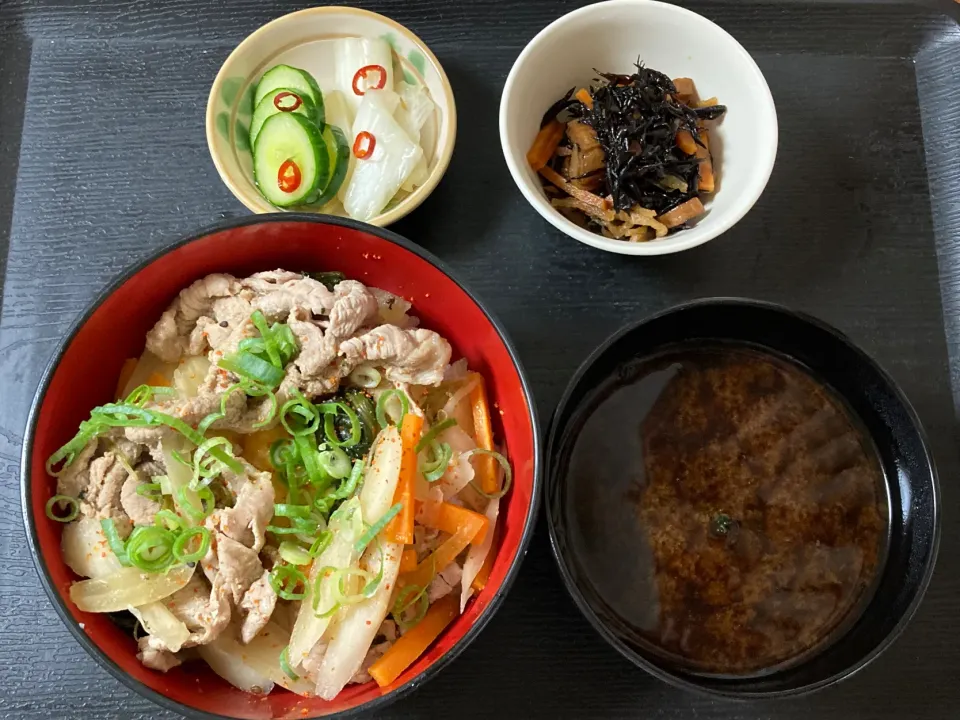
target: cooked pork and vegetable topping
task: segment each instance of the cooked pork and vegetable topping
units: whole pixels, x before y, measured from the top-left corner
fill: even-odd
[[[511,484],[511,466],[495,447],[484,381],[461,360],[451,364],[452,346],[438,334],[420,327],[407,300],[334,273],[311,275],[278,270],[241,278],[215,273],[184,288],[148,334],[143,355],[126,363],[114,402],[94,408],[73,439],[49,457],[48,472],[57,478],[57,493],[46,506],[49,518],[63,523],[62,550],[67,564],[84,579],[71,586],[70,597],[83,612],[132,612],[142,629],[138,657],[146,666],[162,671],[199,659],[236,687],[262,695],[278,685],[300,694],[334,698],[346,684],[370,681],[388,686],[413,663],[484,585],[495,553],[493,545],[500,500]]]
[[[421,134],[436,108],[425,86],[410,73],[395,73],[393,52],[386,39],[350,37],[333,40],[335,64],[331,83],[322,89],[311,74],[302,69],[280,64],[271,68],[259,79],[254,94],[255,107],[250,125],[250,138],[253,148],[255,181],[263,197],[276,207],[311,207],[368,221],[425,182],[428,175],[428,159],[421,145]]]
[[[727,109],[712,98],[701,102],[691,78],[672,79],[661,73],[638,64],[632,76],[603,73],[591,88],[572,88],[545,113],[541,129],[526,157],[532,168],[540,174],[551,204],[572,221],[608,238],[639,242],[663,237],[686,227],[705,212],[701,197],[715,191],[715,170],[711,156],[708,123],[721,117]]]

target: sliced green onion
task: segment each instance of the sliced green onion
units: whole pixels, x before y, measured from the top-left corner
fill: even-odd
[[[197,427],[197,431],[204,435],[210,427],[216,422],[226,417],[227,413],[226,407],[230,396],[237,391],[243,391],[244,387],[243,381],[233,384],[228,387],[221,396],[219,412],[214,412],[209,414],[201,420]]]
[[[355,494],[358,485],[363,472],[364,466],[363,460],[356,460],[353,464],[350,474],[346,482],[342,483],[338,489],[334,492],[334,498],[339,499],[345,499]]]
[[[354,548],[356,552],[363,552],[367,546],[383,529],[391,519],[397,515],[402,508],[403,503],[398,502],[386,511],[382,517],[377,522],[373,523],[359,539],[355,543]]]
[[[101,527],[106,538],[109,546],[121,564],[125,566],[130,566],[130,562],[125,547],[124,542],[120,537],[112,518],[101,519]]]
[[[451,446],[447,443],[439,443],[434,440],[431,444],[431,453],[434,459],[425,463],[421,468],[424,479],[428,482],[432,483],[437,481],[445,474],[452,457],[452,451]]]
[[[311,545],[308,551],[311,558],[316,558],[327,548],[332,541],[333,536],[331,531],[322,531],[316,538]]]
[[[272,588],[279,597],[288,600],[302,600],[306,594],[307,578],[300,570],[290,565],[279,565],[270,572],[269,579]],[[303,588],[297,592],[298,587]]]
[[[167,530],[177,533],[184,529],[185,525],[181,517],[170,510],[162,509],[154,516],[154,524]]]
[[[429,607],[429,598],[427,594],[428,585],[422,588],[413,585],[402,588],[399,592],[391,612],[397,625],[405,632],[420,622],[426,614]],[[416,603],[418,605],[416,615],[408,620],[403,617],[405,612]]]
[[[200,487],[193,491],[196,493],[199,503],[199,507],[191,501],[186,492],[191,489],[186,485],[178,488],[177,495],[177,500],[178,504],[191,520],[195,522],[200,522],[212,513],[215,506],[215,498],[210,488],[206,486]]]
[[[314,501],[314,508],[323,515],[327,517],[339,498],[337,494],[337,490],[330,490],[327,494],[317,497]]]
[[[333,448],[335,449],[322,451],[318,455],[318,461],[322,469],[328,474],[335,479],[342,479],[348,476],[351,471],[351,465],[350,460],[344,451],[339,448]]]
[[[211,536],[210,531],[206,528],[201,526],[188,529],[178,536],[175,541],[172,548],[174,556],[178,562],[187,563],[200,561],[206,554],[211,544]],[[199,543],[197,549],[192,552],[185,552],[189,544],[199,536]]]
[[[313,442],[306,435],[298,435],[293,438],[297,448],[308,478],[312,484],[322,487],[326,487],[331,479],[322,468],[318,461],[318,453]]]
[[[176,538],[173,533],[156,525],[136,527],[127,541],[125,549],[130,564],[144,571],[156,573],[165,570],[174,563],[174,546]]]
[[[277,535],[298,535],[302,533],[302,529],[295,527],[285,527],[273,525],[272,524],[265,527],[267,531]]]
[[[289,663],[288,656],[289,650],[289,646],[285,646],[282,650],[279,657],[279,664],[282,671],[294,682],[298,681],[301,678],[293,670]]]
[[[321,420],[321,414],[317,407],[297,390],[292,398],[283,405],[280,410],[280,418],[282,426],[293,436],[312,435],[320,428]],[[292,415],[291,420],[297,417],[297,423],[293,424],[288,420],[288,415]]]
[[[409,402],[405,393],[398,389],[389,389],[380,394],[376,407],[376,419],[381,428],[385,428],[390,424],[387,412],[387,405],[390,400],[394,398],[398,398],[401,408],[400,414],[395,424],[398,426],[402,425],[403,418],[409,410]]]
[[[481,448],[476,448],[465,453],[464,457],[468,459],[475,454],[488,455],[494,457],[504,470],[504,480],[503,487],[498,491],[494,493],[487,493],[480,488],[474,481],[470,480],[470,485],[481,495],[489,499],[496,499],[501,498],[506,495],[512,484],[512,470],[510,465],[506,458],[498,452]]]
[[[415,448],[416,452],[421,452],[442,432],[452,427],[457,425],[457,421],[452,418],[448,418],[431,427],[429,431],[421,437]]]
[[[272,442],[269,453],[269,458],[272,465],[278,470],[284,470],[287,462],[291,460],[295,461],[298,456],[294,442],[290,439],[281,439]]]
[[[193,454],[193,475],[189,483],[190,488],[194,490],[206,486],[225,469],[226,465],[213,454],[213,449],[225,446],[227,455],[233,455],[232,444],[227,438],[218,436],[207,439],[197,447]]]
[[[65,495],[55,495],[46,503],[45,510],[47,517],[58,522],[67,523],[71,522],[78,516],[80,509],[78,499]],[[56,511],[64,504],[66,507],[66,514],[62,515],[58,515]]]
[[[279,517],[294,518],[308,518],[311,513],[311,507],[307,505],[296,505],[290,504],[278,503],[274,505],[274,515]]]
[[[247,378],[271,388],[279,386],[285,376],[283,370],[256,355],[248,351],[238,349],[235,353],[221,358],[217,364],[223,369],[230,371],[242,378]]]
[[[163,495],[160,483],[154,482],[150,482],[148,483],[141,483],[136,488],[136,494],[147,499],[158,500]]]
[[[351,447],[357,445],[362,437],[362,426],[356,412],[346,403],[336,401],[323,403],[316,408],[325,415],[324,422],[324,428],[326,439],[336,447]],[[351,424],[350,435],[347,440],[341,441],[336,430],[335,422],[338,411],[342,411],[346,416]]]
[[[348,378],[353,384],[366,389],[376,388],[381,383],[382,379],[381,373],[372,366],[361,365],[353,370],[349,375]]]
[[[266,350],[266,343],[260,338],[243,338],[238,344],[238,350],[249,352],[252,354],[258,355],[263,354]]]
[[[280,543],[278,550],[280,557],[289,564],[296,566],[303,566],[307,565],[313,560],[308,550],[293,542],[286,540]]]
[[[293,332],[287,324],[281,323],[274,323],[271,329],[273,336],[278,348],[281,357],[281,361],[285,366],[299,351],[299,344]]]
[[[341,569],[337,583],[337,589],[339,597],[339,601],[341,605],[354,604],[370,597],[376,589],[379,584],[379,579],[368,571],[357,567],[349,567]],[[346,583],[353,577],[360,578],[364,583],[359,592],[351,594],[347,592]]]
[[[273,422],[278,410],[278,402],[276,396],[272,389],[253,382],[245,384],[245,391],[248,396],[253,397],[267,397],[269,401],[269,411],[263,419],[251,425],[253,429],[260,429]]]
[[[251,316],[251,320],[255,327],[260,332],[268,359],[276,367],[282,369],[284,364],[281,360],[277,345],[266,318],[260,310],[255,310]]]

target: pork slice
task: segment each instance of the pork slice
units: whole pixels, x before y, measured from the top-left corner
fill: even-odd
[[[91,462],[98,448],[98,441],[95,437],[87,443],[76,456],[71,464],[65,467],[57,480],[57,494],[78,498],[83,490],[89,483],[89,472]]]
[[[141,495],[137,493],[137,488],[142,484],[150,482],[149,478],[138,475],[128,475],[122,486],[120,494],[120,506],[136,527],[152,525],[155,517],[161,506],[157,501]]]
[[[176,655],[165,648],[162,643],[152,636],[148,636],[139,638],[138,645],[138,651],[137,658],[145,667],[165,673],[171,669],[180,665],[181,661]]]
[[[453,562],[436,575],[428,587],[427,592],[428,601],[432,603],[444,597],[452,592],[456,586],[460,583],[462,575],[462,567],[455,562]]]
[[[335,301],[329,313],[329,323],[326,333],[341,340],[350,337],[360,328],[374,322],[378,315],[379,307],[377,299],[362,283],[352,280],[344,280],[336,285],[334,289]]]
[[[89,482],[82,495],[83,499],[80,506],[81,512],[84,516],[100,519],[112,519],[120,537],[126,538],[132,530],[131,520],[123,510],[120,498],[123,486],[128,476],[127,470],[117,459],[116,453],[109,451],[102,456],[93,460],[90,464],[89,475]]]
[[[293,274],[276,274],[267,278],[262,272],[242,281],[243,287],[254,292],[251,304],[254,309],[259,309],[271,321],[282,321],[294,308],[302,308],[316,316],[327,315],[334,303],[334,295],[325,285],[309,277]]]
[[[215,511],[210,521],[214,528],[230,539],[242,544],[258,553],[264,547],[266,527],[273,517],[275,493],[270,473],[257,471],[254,467],[245,463],[245,472],[243,476],[234,475],[228,471],[222,474],[228,486],[236,494],[237,499],[233,507]]]
[[[386,377],[392,381],[423,385],[436,385],[443,381],[444,371],[450,360],[451,348],[448,342],[435,332],[418,328],[406,330],[390,325],[382,325],[370,331],[341,343],[338,353],[355,366],[364,360],[384,367]]]
[[[217,572],[213,585],[215,591],[219,588],[225,588],[235,604],[239,604],[245,594],[254,582],[262,576],[263,568],[260,562],[258,552],[230,538],[222,533],[216,533],[216,541]]]
[[[189,583],[174,594],[164,602],[174,615],[186,625],[191,634],[189,639],[184,643],[184,647],[207,644],[220,635],[229,624],[231,619],[231,608],[227,590],[222,588],[214,589],[200,574],[194,574]]]
[[[295,361],[295,366],[299,369],[302,379],[313,379],[319,377],[337,356],[337,344],[332,336],[327,336],[321,328],[310,319],[308,312],[300,308],[292,310],[286,322],[300,344],[300,349]]]
[[[187,349],[190,334],[200,318],[210,314],[216,299],[238,294],[242,288],[234,276],[223,274],[211,274],[193,283],[183,290],[161,317],[155,326],[147,333],[146,344],[147,349],[166,362],[177,362]]]
[[[270,573],[265,570],[262,576],[252,584],[241,600],[239,607],[242,613],[245,613],[241,626],[241,639],[244,644],[251,642],[270,620],[277,603],[277,596],[269,581]]]

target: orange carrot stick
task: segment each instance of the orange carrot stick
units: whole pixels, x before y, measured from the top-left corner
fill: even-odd
[[[467,547],[474,538],[486,532],[489,522],[485,516],[473,513],[476,517],[468,517],[464,519],[464,524],[432,553],[417,565],[415,570],[398,577],[398,586],[414,585],[421,588],[425,587],[432,581],[434,574],[443,570]]]
[[[478,593],[484,588],[488,580],[498,549],[500,537],[500,525],[496,524],[493,529],[493,540],[482,565],[471,585],[474,591]]]
[[[401,460],[398,484],[393,503],[402,503],[401,510],[388,524],[384,530],[384,537],[387,541],[402,544],[412,544],[414,540],[414,497],[417,466],[417,454],[415,448],[421,436],[423,418],[409,411],[404,417],[401,428]]]
[[[133,374],[133,373],[138,363],[138,358],[129,358],[124,361],[121,369],[116,388],[115,396],[121,399],[122,393]]]
[[[488,401],[483,378],[479,376],[479,381],[471,392],[471,400],[473,415],[475,439],[479,447],[488,450],[493,450],[493,438]],[[489,495],[498,492],[497,464],[495,458],[488,455],[477,455],[474,460],[481,489]]]
[[[452,593],[432,604],[422,620],[398,639],[369,669],[369,675],[383,688],[395,681],[408,667],[414,663],[459,613],[459,594]]]
[[[413,548],[406,548],[402,551],[399,569],[399,573],[406,573],[411,572],[417,568],[417,551]]]
[[[715,192],[715,178],[713,170],[712,159],[710,151],[709,132],[705,129],[701,129],[699,132],[703,147],[697,145],[696,152],[697,157],[701,159],[699,166],[699,189],[704,192]]]
[[[527,159],[533,170],[538,171],[546,165],[553,156],[566,131],[566,124],[553,119],[540,130],[527,154]]]
[[[697,152],[698,146],[690,132],[686,130],[680,130],[676,136],[676,144],[681,150],[683,152],[688,155],[695,155]]]
[[[593,101],[589,91],[584,88],[581,88],[576,92],[575,97],[585,106],[589,109],[593,109]]]
[[[485,516],[463,507],[444,502],[439,504],[434,512],[428,514],[420,512],[423,503],[416,501],[417,511],[416,520],[426,527],[437,529],[445,533],[454,534],[463,528],[478,524],[486,520]],[[485,536],[486,525],[483,530],[476,535],[471,542],[477,544],[482,543]]]

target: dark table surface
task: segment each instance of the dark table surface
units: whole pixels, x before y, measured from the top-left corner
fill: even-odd
[[[710,295],[744,295],[780,302],[814,313],[847,332],[899,379],[928,429],[943,484],[944,525],[938,569],[920,612],[891,650],[853,679],[812,696],[785,701],[738,704],[679,692],[625,663],[581,618],[559,582],[542,519],[518,581],[501,610],[475,644],[433,682],[378,715],[384,718],[434,717],[641,718],[881,720],[960,717],[960,540],[957,433],[960,278],[960,164],[958,80],[960,34],[950,2],[906,6],[883,2],[700,2],[690,5],[733,32],[755,56],[773,89],[781,120],[780,156],[769,187],[751,214],[726,236],[693,252],[639,261],[597,252],[564,237],[543,222],[517,193],[501,160],[497,131],[498,94],[514,57],[538,29],[579,3],[565,1],[386,0],[365,5],[408,25],[432,47],[452,79],[460,118],[458,145],[446,179],[422,208],[394,228],[448,260],[505,322],[532,380],[541,415],[546,420],[575,366],[616,327],[677,302]],[[43,367],[64,330],[114,274],[182,233],[246,212],[220,182],[206,151],[202,118],[209,85],[226,54],[257,25],[303,4],[266,0],[0,1],[0,254],[2,301],[0,320],[0,718],[174,718],[110,678],[69,637],[42,591],[26,547],[19,505],[18,458],[27,408]]]

